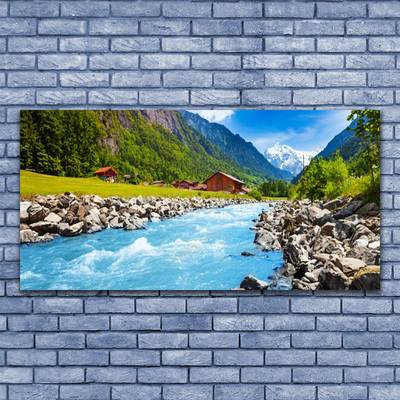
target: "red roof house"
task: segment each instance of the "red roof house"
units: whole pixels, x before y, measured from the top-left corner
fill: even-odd
[[[238,179],[232,176],[222,172],[218,171],[213,175],[203,182],[207,185],[207,191],[227,191],[231,193],[240,193],[242,189],[244,183]]]
[[[118,173],[113,167],[109,166],[110,167],[103,167],[94,172],[94,175],[101,179],[106,180],[110,180],[108,181],[113,182],[114,178],[115,177],[119,174]]]

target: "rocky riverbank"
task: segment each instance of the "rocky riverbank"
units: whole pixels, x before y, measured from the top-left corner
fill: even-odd
[[[51,241],[59,236],[74,236],[84,233],[94,233],[109,228],[132,230],[145,228],[148,221],[156,221],[184,214],[199,209],[224,207],[228,205],[252,203],[256,200],[245,198],[204,198],[200,197],[184,198],[162,198],[150,196],[145,198],[141,196],[128,199],[116,197],[102,198],[95,195],[78,197],[71,193],[67,193],[56,196],[50,195],[45,197],[37,195],[30,201],[20,202],[20,220],[21,224],[20,237],[20,243],[31,243]]]
[[[256,230],[255,243],[264,251],[283,251],[284,265],[276,271],[276,275],[269,278],[276,283],[272,285],[251,276],[246,277],[240,286],[245,289],[271,289],[285,279],[292,279],[293,289],[308,290],[378,290],[380,285],[380,217],[379,206],[374,203],[365,204],[360,199],[349,199],[338,199],[327,202],[305,200],[294,202],[284,201],[278,202],[267,212],[262,214],[259,221],[253,229]]]

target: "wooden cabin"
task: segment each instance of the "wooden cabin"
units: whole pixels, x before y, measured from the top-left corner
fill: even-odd
[[[171,183],[175,188],[182,189],[192,189],[197,186],[199,182],[198,181],[182,180],[176,180]]]
[[[242,188],[241,191],[241,193],[246,194],[247,194],[252,190],[249,188]]]
[[[213,175],[203,182],[207,185],[207,191],[224,191],[232,193],[240,193],[242,189],[244,182],[241,181],[234,177],[219,171]]]
[[[116,176],[118,176],[118,172],[112,167],[110,166],[108,167],[103,167],[94,172],[94,175],[103,180],[110,182],[114,182]]]
[[[207,185],[205,184],[199,184],[193,188],[193,190],[204,191],[208,190],[207,189]]]
[[[164,180],[157,180],[159,181],[154,181],[151,183],[149,184],[151,185],[155,185],[166,184]]]

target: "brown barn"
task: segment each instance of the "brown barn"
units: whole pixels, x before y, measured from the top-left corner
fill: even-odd
[[[110,182],[114,182],[114,178],[118,175],[118,173],[114,168],[110,166],[111,167],[105,167],[101,168],[94,172],[94,175],[103,180],[109,181]]]
[[[241,181],[234,177],[219,171],[203,182],[207,185],[207,191],[227,191],[231,193],[240,193],[242,189],[244,182]]]
[[[196,186],[198,185],[198,181],[182,180],[176,180],[171,183],[175,188],[184,189],[192,189]]]

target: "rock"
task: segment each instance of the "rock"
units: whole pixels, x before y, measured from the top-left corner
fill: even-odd
[[[50,214],[45,217],[44,221],[55,223],[59,223],[62,219],[59,215],[53,212],[50,213]]]
[[[333,263],[328,262],[322,269],[319,274],[318,279],[324,289],[331,290],[348,290],[351,282],[349,278],[337,267]]]
[[[260,280],[255,277],[251,275],[247,275],[243,280],[240,285],[240,289],[241,288],[248,290],[262,290],[266,289],[270,286],[267,282]]]
[[[380,249],[380,241],[375,241],[370,243],[369,242],[368,247],[369,249],[374,250]]]
[[[334,236],[336,225],[335,223],[327,222],[322,227],[320,233],[321,236],[329,236],[334,237]]]
[[[33,223],[41,221],[43,221],[46,216],[46,211],[40,204],[34,203],[28,208],[29,219],[29,223]]]
[[[349,209],[350,208],[344,207],[343,208],[334,214],[333,213],[333,218],[336,220],[343,219],[348,217],[352,215],[353,213],[354,212]]]
[[[368,239],[364,238],[360,238],[356,240],[355,241],[353,244],[354,247],[367,247],[368,245]]]
[[[333,262],[342,272],[346,274],[351,273],[365,267],[366,265],[364,261],[358,259],[345,257],[340,257],[335,259],[334,258]]]
[[[320,209],[316,207],[312,206],[306,206],[298,213],[295,219],[297,223],[299,223],[303,222],[308,224],[312,223],[318,214],[320,213]]]
[[[253,257],[257,255],[255,253],[247,252],[242,252],[241,255],[247,257]]]
[[[353,283],[355,287],[359,290],[380,290],[380,267],[376,266],[368,266],[356,272],[353,278]]]
[[[322,227],[324,225],[329,222],[335,223],[335,219],[333,218],[331,213],[328,210],[324,209],[317,214],[314,220],[314,223],[317,225]]]
[[[90,197],[91,201],[91,202],[95,204],[100,207],[100,208],[104,206],[105,202],[100,196],[94,195]]]
[[[320,289],[321,287],[319,286],[321,286],[319,282],[312,283],[308,283],[298,279],[293,279],[292,285],[293,289],[298,290],[308,290],[308,291]]]
[[[311,282],[318,282],[318,276],[316,275],[312,272],[306,272],[304,276]]]
[[[63,208],[68,208],[70,203],[69,198],[64,194],[60,194],[58,197],[59,202],[62,204]]]
[[[325,264],[328,261],[334,258],[334,255],[330,254],[320,253],[316,254],[313,254],[313,258],[316,260],[321,262]]]
[[[367,239],[367,241],[372,239],[376,236],[375,235],[372,231],[365,226],[361,224],[357,225],[351,237],[350,242],[353,245],[356,240],[361,238],[363,239]]]
[[[82,221],[73,225],[69,225],[65,223],[63,223],[59,224],[59,234],[62,236],[67,236],[67,237],[71,236],[75,236],[80,234],[83,228],[84,224]]]
[[[86,207],[81,205],[80,207],[79,205],[78,211],[77,209],[76,216],[81,220],[83,220],[88,213],[88,211]]]
[[[20,202],[20,222],[23,223],[28,223],[29,221],[29,213],[28,211],[29,207],[33,204],[30,202]]]
[[[87,233],[91,234],[94,233],[98,232],[102,230],[102,226],[101,226],[97,224],[93,224],[87,231]]]
[[[36,242],[39,235],[38,233],[30,229],[25,229],[20,231],[20,242],[21,244],[25,243],[29,243]]]
[[[346,252],[346,257],[352,258],[356,258],[365,262],[366,265],[374,265],[374,264],[378,265],[379,261],[374,253],[368,249],[364,247],[355,247]]]
[[[347,200],[341,199],[336,199],[329,201],[323,204],[323,208],[328,210],[332,210],[342,206],[345,202]]]
[[[264,230],[261,230],[257,231],[255,236],[254,243],[258,244],[264,252],[265,251],[275,251],[280,250],[280,246],[275,235],[274,236],[271,232]]]
[[[357,214],[362,215],[368,214],[371,212],[379,212],[380,208],[379,207],[376,203],[368,203],[361,207],[357,210]]]
[[[123,228],[124,225],[122,221],[121,223],[119,220],[119,216],[116,216],[110,220],[109,224],[110,228],[117,229]]]
[[[79,209],[80,205],[78,201],[76,200],[74,200],[74,201],[70,203],[70,207],[69,208],[71,212],[75,215],[76,215]]]
[[[39,233],[39,235],[43,235],[47,233],[58,233],[59,229],[59,225],[56,223],[44,221],[40,221],[30,225],[30,228],[35,231]]]
[[[301,247],[297,244],[290,243],[284,248],[283,249],[283,256],[284,260],[296,266],[302,262],[307,262],[309,258],[308,253],[305,249]]]
[[[99,209],[95,208],[94,208],[92,209],[91,209],[86,217],[86,222],[90,225],[99,225],[100,227],[102,226],[102,222],[100,218],[100,213]]]

